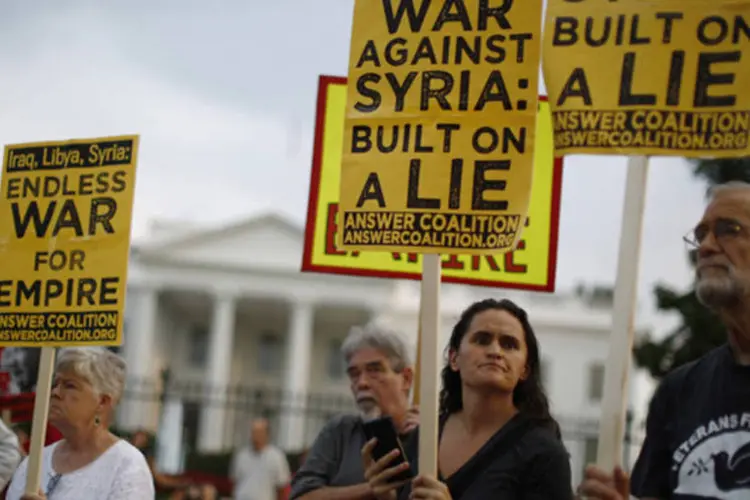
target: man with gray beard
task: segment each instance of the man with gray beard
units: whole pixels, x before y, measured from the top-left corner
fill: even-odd
[[[317,437],[300,469],[293,477],[290,500],[375,500],[372,492],[364,477],[361,450],[367,440],[363,428],[364,421],[383,416],[391,416],[400,434],[404,437],[418,425],[418,412],[409,408],[409,394],[413,379],[413,371],[405,344],[399,335],[372,325],[362,328],[355,328],[342,344],[342,353],[346,361],[351,390],[360,415],[343,415],[335,418],[324,427]]]
[[[686,240],[697,251],[696,294],[701,303],[715,312],[727,329],[728,342],[693,362],[676,369],[664,378],[651,401],[646,427],[646,438],[630,479],[620,468],[610,472],[590,466],[579,491],[585,498],[607,500],[629,500],[631,494],[637,499],[680,500],[714,499],[737,500],[750,498],[750,184],[736,182],[715,187],[702,219]]]

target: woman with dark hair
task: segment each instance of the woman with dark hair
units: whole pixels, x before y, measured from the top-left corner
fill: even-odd
[[[394,450],[376,463],[370,455],[376,441],[367,442],[362,452],[368,481],[377,500],[483,500],[487,499],[520,500],[571,500],[573,496],[569,456],[562,442],[558,424],[550,414],[548,401],[541,384],[539,345],[525,311],[509,300],[487,299],[473,304],[463,312],[452,333],[447,351],[447,363],[442,372],[442,389],[440,394],[438,478],[419,475],[409,483],[392,483],[389,479],[408,467],[418,472],[418,430],[404,446],[409,463],[401,466],[388,467],[398,452]]]

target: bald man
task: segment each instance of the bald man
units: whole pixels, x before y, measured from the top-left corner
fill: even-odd
[[[651,499],[666,500],[692,500],[705,499],[738,500],[750,499],[750,184],[730,183],[716,188],[701,220],[686,239],[697,253],[696,294],[701,303],[716,313],[727,331],[727,342],[696,361],[674,370],[663,379],[651,402],[646,427],[646,437],[631,479],[621,470],[605,471],[590,466],[579,491],[587,498],[605,500]]]
[[[269,422],[265,419],[256,419],[251,422],[250,429],[250,445],[239,449],[233,458],[231,469],[231,477],[234,482],[234,492],[233,499],[238,500],[282,500],[285,495],[285,489],[290,480],[290,472],[288,463],[285,455],[281,450],[269,443]]]

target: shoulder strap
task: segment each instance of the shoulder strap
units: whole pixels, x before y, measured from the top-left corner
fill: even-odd
[[[532,421],[527,418],[523,418],[521,422],[509,429],[505,429],[507,432],[500,431],[488,441],[487,445],[479,450],[478,454],[482,456],[476,456],[468,462],[464,468],[449,478],[448,485],[452,495],[457,500],[461,498],[466,491],[480,474],[487,462],[483,457],[492,457],[493,460],[513,449],[515,446],[531,427]]]

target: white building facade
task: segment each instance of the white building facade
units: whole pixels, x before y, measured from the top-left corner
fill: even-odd
[[[246,440],[248,418],[263,415],[271,418],[279,445],[292,452],[308,446],[328,417],[351,407],[349,389],[339,348],[350,327],[376,320],[404,334],[412,348],[416,342],[419,301],[419,282],[300,273],[304,229],[276,215],[264,215],[228,227],[199,229],[160,224],[143,244],[134,245],[129,270],[125,340],[121,349],[129,364],[129,392],[121,406],[118,424],[125,429],[144,428],[172,434],[176,426],[199,451],[216,452],[227,450]],[[578,481],[583,465],[596,454],[596,430],[611,323],[611,300],[586,294],[554,295],[444,284],[441,299],[441,344],[445,345],[459,313],[472,302],[487,297],[509,297],[527,310],[542,347],[544,381],[556,416],[560,419],[573,463],[574,480]],[[636,421],[642,418],[642,408],[636,408]],[[336,400],[338,405],[321,404]]]

